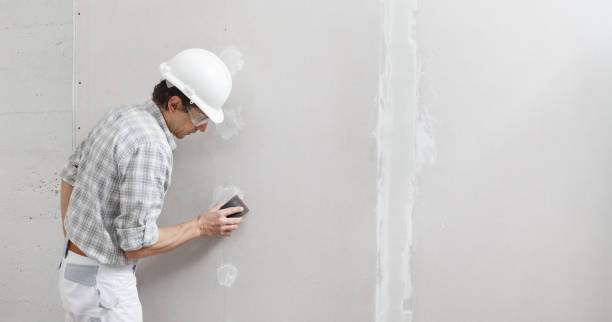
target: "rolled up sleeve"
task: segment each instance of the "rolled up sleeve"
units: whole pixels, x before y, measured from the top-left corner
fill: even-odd
[[[82,154],[87,138],[81,142],[73,152],[68,159],[66,166],[61,170],[60,175],[61,178],[68,183],[73,186],[77,176]]]
[[[171,156],[161,147],[155,144],[141,144],[130,153],[119,161],[119,165],[121,177],[120,182],[120,213],[114,220],[114,225],[118,236],[119,247],[125,251],[130,251],[153,245],[158,240],[159,234],[156,221],[160,214],[163,207],[165,193],[169,184],[169,177],[171,169]]]

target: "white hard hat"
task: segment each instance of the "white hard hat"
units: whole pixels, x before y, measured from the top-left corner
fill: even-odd
[[[220,58],[211,52],[203,49],[194,48],[184,50],[179,53],[166,62],[160,64],[160,71],[162,76],[168,82],[175,86],[203,111],[214,123],[222,123],[224,116],[222,106],[226,101],[232,89],[232,82],[231,75],[227,67]]]

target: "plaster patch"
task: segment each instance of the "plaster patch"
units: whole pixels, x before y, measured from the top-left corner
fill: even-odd
[[[428,109],[424,106],[419,106],[416,122],[416,153],[415,174],[418,178],[420,176],[425,166],[429,165],[434,163],[436,158],[436,147],[434,135],[434,120],[430,115]]]
[[[217,203],[224,203],[236,194],[240,196],[240,198],[244,199],[244,193],[239,187],[228,185],[223,185],[215,188],[213,192],[213,201],[210,207],[212,207]]]
[[[225,63],[229,70],[232,76],[233,76],[237,73],[243,69],[245,62],[243,58],[242,54],[235,46],[231,46],[221,51],[220,56],[221,60]]]
[[[236,106],[231,106],[224,108],[224,113],[225,117],[223,122],[215,125],[216,134],[225,140],[228,140],[233,137],[238,135],[239,132],[243,129],[246,124],[241,116],[242,105]]]
[[[415,35],[416,29],[416,19],[415,14],[418,8],[418,0],[401,1],[391,0],[381,0],[381,55],[379,71],[378,98],[378,115],[377,126],[374,132],[377,145],[377,185],[376,226],[377,249],[375,312],[375,322],[399,321],[404,322],[412,321],[413,314],[411,269],[412,233],[412,218],[416,197],[418,193],[418,180],[425,166],[435,160],[435,145],[431,118],[421,103],[419,96],[420,86],[420,65]],[[402,54],[394,53],[395,49],[400,50]]]
[[[233,265],[229,263],[226,263],[221,265],[217,267],[217,277],[219,285],[227,287],[231,287],[237,278],[238,272],[237,268]]]
[[[224,108],[224,121],[219,124],[215,124],[216,134],[225,140],[228,140],[233,137],[238,135],[238,134],[246,124],[241,117],[242,105],[230,106],[226,105]],[[232,76],[233,77],[244,68],[245,62],[242,53],[234,46],[230,46],[220,52],[219,56],[226,65]]]

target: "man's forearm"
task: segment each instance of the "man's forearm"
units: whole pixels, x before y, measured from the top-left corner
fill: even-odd
[[[142,248],[134,251],[125,251],[125,256],[132,259],[137,258],[141,258],[163,253],[170,251],[201,235],[196,220],[194,220],[178,225],[159,229],[159,236],[157,242],[151,246]]]

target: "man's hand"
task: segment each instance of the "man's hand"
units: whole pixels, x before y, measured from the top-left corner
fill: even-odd
[[[199,215],[196,221],[200,232],[200,236],[206,236],[210,237],[217,236],[231,236],[233,230],[237,229],[239,224],[243,221],[243,218],[227,218],[227,216],[240,212],[244,210],[242,207],[232,207],[224,209],[220,209],[223,204],[218,202],[213,208]]]

